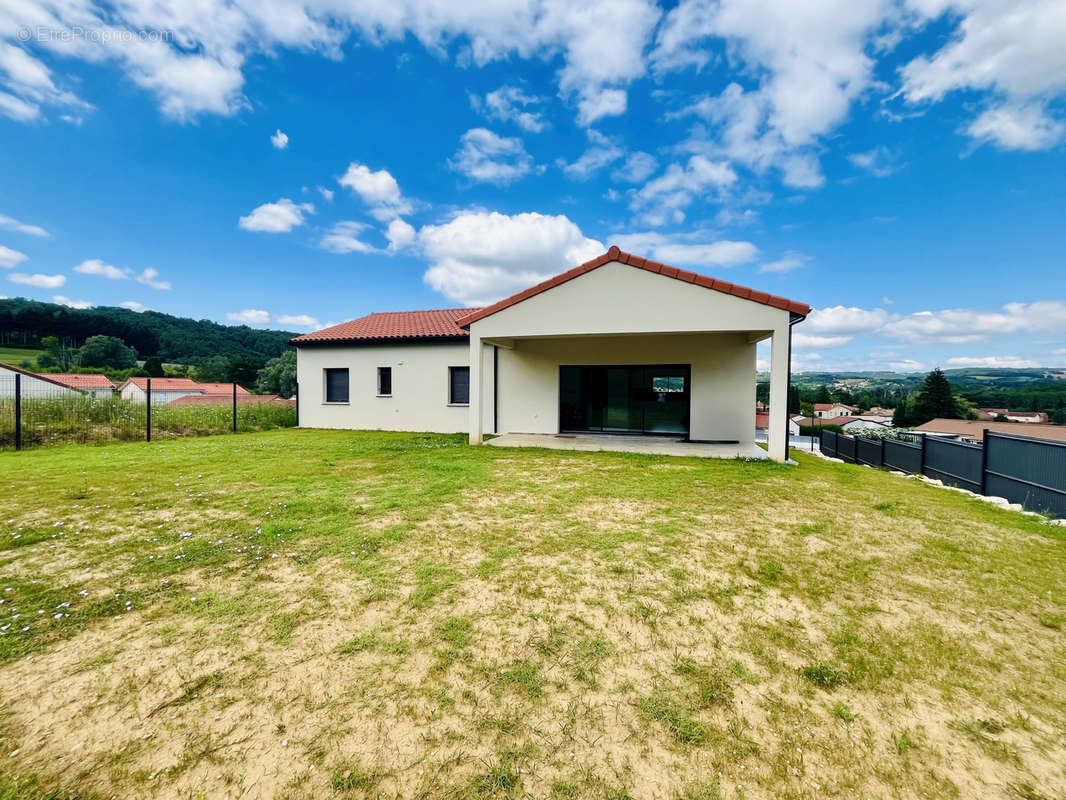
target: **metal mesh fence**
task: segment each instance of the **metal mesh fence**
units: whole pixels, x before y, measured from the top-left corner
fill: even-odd
[[[0,375],[0,449],[22,449],[61,444],[90,444],[167,439],[265,430],[296,426],[296,408],[292,403],[274,398],[269,400],[252,395],[239,395],[236,403],[229,397],[217,396],[171,405],[154,397],[150,411],[147,403],[123,398],[116,394],[97,396],[24,375]]]

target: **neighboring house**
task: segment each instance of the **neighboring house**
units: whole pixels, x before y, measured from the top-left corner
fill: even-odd
[[[194,395],[226,395],[232,402],[233,383],[199,383],[187,378],[151,378],[152,404],[168,404],[179,398]],[[121,398],[144,404],[149,378],[134,377],[126,380],[118,388]],[[249,395],[248,391],[238,385],[237,390],[238,396]]]
[[[60,383],[71,388],[80,390],[95,399],[110,399],[115,393],[115,384],[103,374],[83,374],[45,373],[37,376]]]
[[[977,408],[978,421],[994,421],[1003,418],[1009,422],[1036,424],[1048,424],[1048,416],[1045,412],[1027,411],[1012,411],[1005,408]]]
[[[480,443],[485,432],[551,434],[577,432],[661,434],[701,441],[752,443],[755,427],[756,343],[768,339],[771,345],[770,408],[768,449],[771,459],[786,459],[790,328],[810,313],[807,305],[640,258],[612,247],[606,254],[486,308],[378,313],[296,338],[301,427],[467,432],[471,443]]]
[[[875,407],[877,406],[868,409],[867,414],[862,416],[887,417],[890,421],[896,412],[894,408]]]
[[[215,394],[187,395],[171,401],[168,405],[175,407],[198,405],[232,405],[234,399],[232,393],[228,394]],[[286,399],[276,395],[254,395],[245,391],[244,393],[238,392],[236,399],[239,405],[269,404],[274,405],[295,405],[295,399]]]
[[[1015,423],[949,419],[937,418],[915,428],[913,430],[936,436],[971,442],[982,442],[985,429],[998,433],[1012,434],[1066,442],[1066,426],[1034,423],[1022,426]]]
[[[13,398],[15,394],[16,375],[20,376],[20,394],[23,399],[39,399],[48,398],[84,396],[84,392],[53,379],[52,375],[39,375],[16,367],[0,364],[0,398]]]
[[[756,411],[756,430],[765,433],[768,428],[770,416],[768,412]],[[796,436],[800,435],[800,427],[794,416],[788,420],[788,430],[790,436]]]
[[[860,409],[856,406],[853,406],[840,403],[814,403],[813,408],[815,417],[826,419],[852,415]]]
[[[864,430],[884,429],[893,427],[890,424],[864,416],[838,416],[827,418],[800,418],[799,424],[805,426],[839,426],[844,432],[851,433],[860,432]]]

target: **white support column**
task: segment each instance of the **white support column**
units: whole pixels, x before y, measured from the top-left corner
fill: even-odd
[[[787,461],[788,386],[789,368],[789,327],[775,329],[771,339],[769,410],[768,443],[768,452],[771,459],[781,462]]]
[[[473,445],[482,443],[483,429],[483,398],[482,381],[483,368],[483,349],[481,337],[471,330],[469,338],[470,351],[469,398],[469,443]]]

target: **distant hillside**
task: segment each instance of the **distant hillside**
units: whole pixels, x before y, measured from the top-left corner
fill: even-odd
[[[74,309],[66,306],[16,298],[0,301],[0,345],[37,346],[43,336],[58,336],[66,346],[79,347],[87,337],[100,334],[118,337],[136,349],[140,358],[158,357],[168,362],[196,364],[211,356],[247,356],[261,363],[288,350],[288,341],[295,333],[283,331],[254,329],[247,326],[226,326],[207,320],[195,320],[152,311],[136,312],[123,308],[102,306],[88,309]]]

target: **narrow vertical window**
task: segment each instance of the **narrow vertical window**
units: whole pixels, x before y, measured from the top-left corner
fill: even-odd
[[[324,370],[325,384],[325,402],[330,403],[349,403],[349,370],[345,368],[328,368]]]
[[[392,376],[391,367],[379,367],[377,371],[378,381],[378,396],[392,396]]]
[[[456,405],[464,405],[469,404],[469,367],[449,367],[449,403]]]

